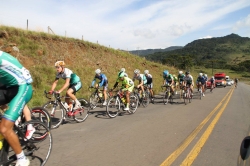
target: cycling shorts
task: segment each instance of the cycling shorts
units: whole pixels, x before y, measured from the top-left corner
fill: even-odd
[[[153,87],[153,83],[149,83],[151,84],[146,84],[146,86],[150,89],[154,88]]]
[[[80,81],[74,84],[71,84],[68,89],[71,89],[69,88],[73,89],[73,93],[75,93],[81,89],[82,87],[82,83]]]
[[[1,105],[8,104],[8,108],[7,109],[4,113],[3,118],[7,119],[13,122],[15,122],[18,118],[22,112],[25,105],[29,102],[32,97],[33,92],[32,87],[30,84],[22,84],[24,85],[15,86],[0,90],[1,98]],[[4,97],[2,96],[3,94],[4,96]]]

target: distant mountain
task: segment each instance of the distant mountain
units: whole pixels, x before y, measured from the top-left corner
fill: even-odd
[[[163,49],[153,49],[139,50],[135,50],[129,51],[130,53],[136,55],[143,56],[156,53],[159,52],[165,52],[174,50],[183,48],[183,46],[173,46]]]
[[[188,63],[184,61],[189,61],[190,65],[196,65],[203,66],[207,64],[211,65],[211,61],[219,63],[216,64],[221,66],[219,67],[224,67],[238,64],[246,60],[250,59],[250,37],[242,37],[236,34],[231,34],[226,36],[206,39],[202,39],[196,40],[190,43],[183,47],[183,48],[165,52],[159,52],[148,55],[145,55],[146,59],[158,62],[165,64],[169,64],[177,67],[181,67],[186,68],[182,65]]]

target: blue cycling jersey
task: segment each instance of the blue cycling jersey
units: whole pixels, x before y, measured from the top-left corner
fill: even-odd
[[[108,83],[108,80],[106,76],[104,75],[106,74],[101,73],[103,74],[97,75],[96,74],[92,82],[92,86],[94,86],[96,79],[99,79],[100,80],[99,85],[99,87],[104,86]]]
[[[205,78],[203,76],[199,76],[197,79],[197,82],[201,82],[203,85],[206,81]]]

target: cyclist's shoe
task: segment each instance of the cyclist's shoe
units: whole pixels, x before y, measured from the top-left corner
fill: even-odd
[[[30,164],[30,162],[28,158],[26,156],[25,159],[19,160],[18,159],[15,166],[29,166]]]
[[[104,100],[103,105],[106,106],[107,104],[106,100],[105,102]]]
[[[73,109],[76,110],[81,108],[81,104],[80,103],[76,103]]]
[[[176,90],[175,94],[178,94]]]
[[[129,109],[129,107],[126,107],[125,106],[124,111],[128,111]]]
[[[203,92],[202,96],[205,97],[205,94]]]
[[[142,97],[145,97],[145,93],[144,94],[143,92]]]
[[[25,135],[26,139],[30,139],[35,131],[37,130],[35,129],[31,124],[27,126],[27,130]]]

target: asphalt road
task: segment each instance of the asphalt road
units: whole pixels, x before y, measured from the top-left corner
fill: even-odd
[[[112,119],[105,115],[105,108],[96,108],[84,123],[76,123],[71,121],[62,125],[57,129],[52,130],[53,140],[53,146],[52,153],[47,164],[49,166],[69,166],[73,165],[98,166],[156,166],[171,165],[176,166],[183,165],[206,166],[236,166],[241,142],[248,130],[250,119],[250,86],[239,82],[239,86],[235,89],[230,86],[223,88],[218,88],[214,89],[213,93],[207,92],[205,97],[200,100],[196,91],[194,98],[191,103],[184,105],[180,99],[175,99],[173,104],[164,105],[158,98],[155,104],[151,104],[145,108],[140,107],[135,114],[120,116]]]

